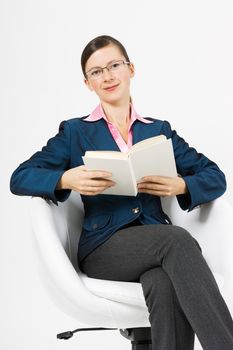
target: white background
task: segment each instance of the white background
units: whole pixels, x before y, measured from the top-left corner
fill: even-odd
[[[6,350],[15,349],[19,350],[88,349],[129,349],[131,344],[116,331],[80,334],[66,342],[56,340],[56,333],[83,326],[66,316],[54,306],[41,285],[36,271],[25,198],[12,195],[9,191],[9,179],[12,172],[19,164],[44,145],[48,138],[56,134],[60,122],[71,117],[88,115],[99,101],[83,84],[80,66],[80,55],[86,43],[97,35],[109,34],[120,40],[127,49],[130,58],[136,67],[136,75],[132,82],[132,95],[137,111],[143,115],[169,120],[174,128],[193,146],[218,163],[227,176],[228,190],[225,195],[233,205],[233,165],[232,156],[233,146],[231,124],[233,108],[233,50],[232,46],[233,24],[233,2],[229,0],[172,0],[118,1],[38,0],[1,0],[0,5],[0,56],[1,136],[0,140],[1,164],[1,188],[2,202],[1,206],[0,265],[1,272],[0,303],[0,348]]]

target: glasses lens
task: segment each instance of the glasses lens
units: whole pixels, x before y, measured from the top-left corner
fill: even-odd
[[[116,71],[117,70],[121,67],[124,62],[121,60],[122,61],[117,61],[113,63],[108,66],[108,70],[112,71]]]
[[[91,79],[98,79],[102,74],[102,70],[103,69],[100,68],[96,69],[90,70],[88,74]]]

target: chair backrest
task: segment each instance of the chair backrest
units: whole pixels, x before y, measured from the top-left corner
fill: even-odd
[[[180,209],[176,200],[172,199],[172,201],[168,200],[163,201],[165,210],[172,219],[173,224],[184,227],[186,229],[194,236],[201,246],[203,254],[212,270],[218,273],[222,273],[222,270],[225,269],[227,263],[227,259],[218,259],[221,250],[225,252],[226,256],[231,256],[230,251],[226,250],[232,250],[233,246],[232,225],[233,208],[223,196],[213,201],[203,205],[189,212],[184,211]]]

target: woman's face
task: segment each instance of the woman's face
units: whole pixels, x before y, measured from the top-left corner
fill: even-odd
[[[84,81],[90,90],[95,92],[98,96],[101,102],[116,104],[120,102],[128,102],[130,97],[130,80],[134,75],[134,67],[132,63],[130,65],[124,64],[121,65],[120,68],[115,71],[109,71],[106,69],[103,70],[103,74],[99,77],[95,79],[88,77]],[[89,58],[86,63],[85,71],[88,72],[90,69],[98,67],[105,67],[115,61],[121,60],[126,61],[125,57],[124,57],[116,45],[109,45],[105,47],[98,50],[92,54]]]

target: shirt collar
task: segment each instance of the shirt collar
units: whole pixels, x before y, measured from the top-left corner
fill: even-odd
[[[108,123],[110,123],[107,118],[105,114],[101,105],[100,103],[89,116],[84,119],[85,121],[92,122],[100,120],[102,118]],[[140,116],[136,111],[132,103],[131,105],[131,120],[130,125],[132,125],[134,121],[138,120],[146,124],[153,123],[153,121],[148,120]]]

